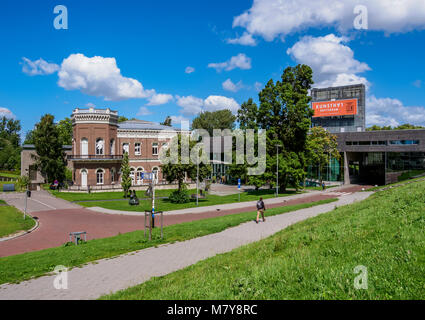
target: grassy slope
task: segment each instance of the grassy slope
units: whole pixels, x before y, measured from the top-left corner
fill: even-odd
[[[28,217],[24,220],[23,215],[20,211],[13,207],[9,206],[0,206],[0,237],[5,237],[19,231],[31,229],[35,224],[35,222],[32,218]],[[4,204],[4,201],[1,201],[0,204]]]
[[[0,284],[8,282],[13,282],[25,280],[35,276],[40,276],[52,271],[56,265],[64,265],[68,267],[78,266],[88,262],[150,247],[165,243],[169,243],[177,241],[182,241],[210,234],[219,232],[227,228],[235,226],[255,218],[256,214],[255,211],[231,215],[195,221],[164,227],[164,240],[160,240],[160,233],[158,229],[154,229],[153,234],[153,241],[149,242],[145,240],[143,231],[137,231],[116,236],[109,238],[92,240],[79,246],[69,245],[13,256],[0,258]],[[307,204],[301,204],[271,209],[267,210],[266,215],[269,216],[283,213],[330,202],[337,200],[335,199],[329,199]]]
[[[424,235],[425,221],[425,182],[419,182],[391,190],[380,192],[366,200],[352,205],[339,208],[330,213],[321,215],[292,226],[267,239],[203,261],[187,268],[163,277],[153,279],[143,284],[106,297],[113,299],[425,299],[425,239]],[[353,287],[355,275],[353,270],[358,264],[368,267],[368,290],[358,290]]]

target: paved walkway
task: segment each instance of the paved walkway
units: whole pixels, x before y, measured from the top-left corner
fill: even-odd
[[[339,206],[348,204],[367,198],[372,192],[360,192],[341,197],[337,202],[300,210],[268,218],[266,222],[258,224],[251,222],[245,223],[218,233],[186,241],[143,250],[133,253],[127,254],[111,259],[100,260],[93,264],[89,264],[81,268],[75,268],[68,272],[68,290],[58,290],[54,288],[55,275],[42,277],[17,284],[8,284],[0,286],[0,299],[94,299],[104,294],[110,293],[136,285],[148,280],[152,277],[165,275],[193,264],[201,260],[229,251],[246,244],[261,240],[295,223],[334,209],[335,205]]]
[[[315,195],[323,195],[323,199],[351,194],[353,192],[361,191],[364,187],[359,185],[347,185],[345,186],[337,187],[325,190],[326,191],[310,191],[306,193],[296,194],[288,196],[282,197],[263,199],[267,207],[285,206],[289,201],[297,199],[307,199]],[[199,207],[168,211],[163,212],[166,215],[198,214],[213,211],[218,211],[239,209],[239,212],[246,212],[255,210],[257,200],[253,201],[230,203],[218,205]],[[141,212],[115,210],[98,207],[89,207],[88,210],[109,214],[122,215],[131,215],[140,216]],[[309,201],[318,201],[321,199]],[[303,203],[304,201],[298,202]]]
[[[53,210],[72,209],[77,209],[82,207],[78,205],[59,198],[55,197],[47,191],[42,190],[40,191],[32,191],[31,197],[27,201],[27,212],[30,213]],[[0,193],[0,199],[4,200],[10,205],[14,206],[23,212],[25,209],[25,193],[12,192],[14,193]]]

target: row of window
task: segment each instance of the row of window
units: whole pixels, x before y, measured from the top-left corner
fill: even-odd
[[[139,168],[136,170],[135,168],[131,168],[130,172],[130,176],[132,180],[133,184],[141,184],[144,178],[145,173],[143,168]],[[98,185],[103,185],[104,183],[104,178],[105,170],[103,169],[99,169],[97,170],[96,171],[96,181]],[[116,172],[114,167],[110,171],[111,183],[115,183],[115,176]],[[86,176],[85,177],[81,179],[83,180],[82,184],[86,184],[87,182],[86,178],[87,176],[87,171],[88,170],[84,169],[81,172],[82,176]],[[152,172],[156,178],[156,181],[158,178],[159,168],[155,166],[152,170]]]
[[[353,145],[358,145],[362,146],[371,145],[417,145],[421,142],[418,140],[391,140],[389,141],[346,141],[346,145],[350,146]]]
[[[100,138],[96,140],[95,151],[95,155],[105,155],[105,145],[103,139]],[[88,155],[89,152],[88,147],[88,141],[85,137],[81,141],[81,155]],[[141,147],[141,143],[137,142],[134,145],[134,152],[136,156],[142,155]],[[159,151],[159,144],[155,142],[152,145],[152,155],[157,156]],[[123,154],[129,153],[130,149],[130,143],[123,143],[122,150]],[[113,155],[115,154],[115,140],[112,139],[110,142],[110,154]],[[163,143],[161,147],[168,147],[168,143]]]

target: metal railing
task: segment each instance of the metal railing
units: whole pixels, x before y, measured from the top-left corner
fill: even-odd
[[[68,155],[67,159],[70,160],[121,160],[123,159],[123,155]]]

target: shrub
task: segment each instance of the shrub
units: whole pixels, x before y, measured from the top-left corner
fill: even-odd
[[[173,203],[181,204],[182,203],[186,203],[190,202],[190,198],[185,188],[182,188],[182,190],[177,190],[171,193],[169,197],[169,200]]]

